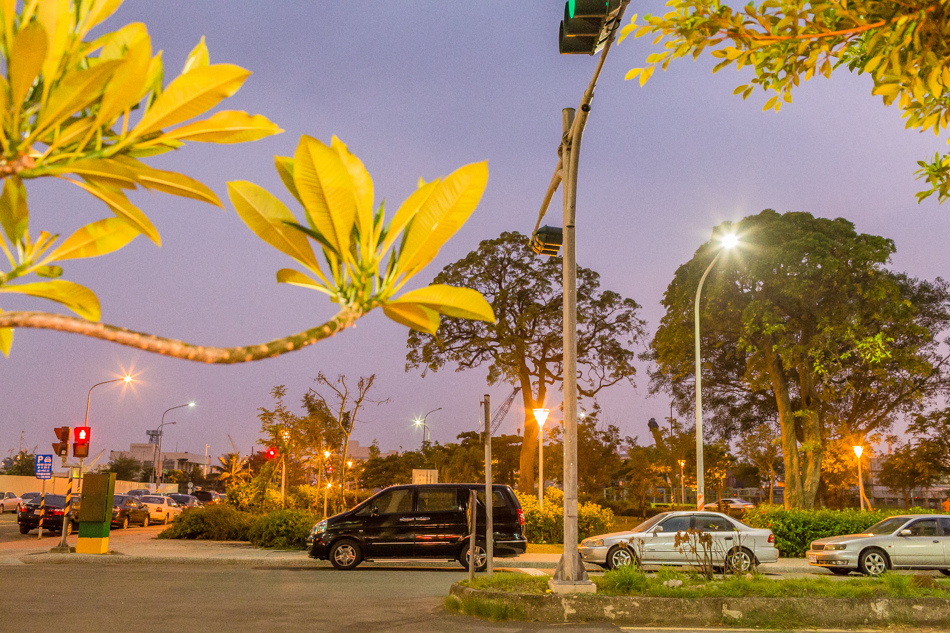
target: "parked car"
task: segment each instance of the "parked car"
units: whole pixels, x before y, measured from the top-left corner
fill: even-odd
[[[192,495],[174,493],[167,495],[167,496],[174,500],[182,510],[189,508],[202,506],[201,502],[197,498]]]
[[[43,530],[50,532],[59,532],[63,531],[64,519],[65,495],[46,494],[42,514],[40,509],[42,498],[38,496],[30,500],[22,507],[22,511],[17,513],[17,521],[21,534],[27,534],[32,530],[38,528],[41,514],[43,518]],[[72,499],[66,527],[67,535],[72,533],[78,526],[77,516],[80,500],[75,494]]]
[[[9,511],[16,511],[21,502],[21,498],[14,493],[9,491],[7,492],[0,492],[0,514]]]
[[[154,493],[148,489],[133,489],[123,494],[134,497],[140,497],[146,495],[150,495]]]
[[[174,500],[166,496],[149,495],[140,497],[139,500],[149,511],[151,520],[163,524],[163,525],[175,520],[181,514],[182,510]]]
[[[21,500],[17,508],[18,514],[25,506],[29,501],[35,498],[39,498],[42,494],[39,492],[27,492],[19,496]]]
[[[740,498],[727,498],[716,502],[708,503],[703,506],[703,510],[707,511],[720,512],[740,519],[743,512],[747,509],[754,508],[754,503]]]
[[[678,511],[661,513],[643,522],[631,530],[595,536],[582,540],[579,550],[584,561],[612,569],[632,564],[645,565],[696,565],[699,557],[690,553],[687,547],[674,545],[677,533],[692,530],[708,534],[713,538],[709,553],[713,565],[735,571],[747,571],[760,564],[777,562],[779,553],[774,544],[774,535],[770,530],[752,528],[724,514],[702,511]]]
[[[901,515],[888,518],[868,528],[865,533],[830,537],[813,541],[806,555],[810,565],[823,567],[838,575],[846,575],[853,571],[872,576],[877,576],[891,569],[935,569],[950,577],[950,517],[943,515]]]
[[[335,568],[342,570],[354,569],[364,560],[428,558],[455,560],[467,567],[470,551],[474,551],[476,569],[483,569],[488,565],[484,542],[478,541],[471,547],[467,515],[470,490],[477,490],[476,522],[485,527],[485,493],[483,484],[431,484],[393,486],[384,490],[350,510],[321,521],[313,527],[307,540],[311,557],[324,560],[329,559]],[[493,554],[498,557],[512,557],[526,552],[523,514],[516,496],[509,486],[493,485],[492,502],[494,533]]]
[[[222,495],[214,491],[202,490],[196,490],[191,494],[200,501],[204,506],[217,504],[223,502]]]
[[[124,529],[128,527],[130,523],[136,523],[140,524],[144,527],[148,527],[150,520],[150,513],[148,508],[136,497],[127,495],[115,495],[113,505],[112,526],[120,529]]]

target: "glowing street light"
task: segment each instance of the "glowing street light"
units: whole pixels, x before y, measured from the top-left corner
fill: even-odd
[[[863,446],[855,445],[853,449],[857,459],[858,477],[858,483],[860,507],[862,511],[865,509],[864,498],[863,478],[861,464],[861,457],[863,453]]]
[[[697,509],[702,511],[704,504],[704,475],[703,452],[703,430],[701,384],[701,356],[700,333],[700,310],[699,305],[701,292],[706,278],[720,257],[722,253],[738,245],[738,237],[733,234],[729,234],[720,239],[721,247],[703,274],[699,283],[694,304],[695,328],[695,381],[696,403],[696,435],[697,457]]]
[[[681,474],[681,499],[684,506],[686,504],[685,491],[684,476],[684,472],[685,460],[677,460],[680,466]]]
[[[543,471],[543,426],[547,419],[549,414],[549,409],[543,408],[534,408],[533,413],[538,425],[539,433],[539,459],[538,482],[538,495],[539,507],[543,507],[543,490],[544,486]]]
[[[177,422],[173,422],[165,423],[164,418],[167,413],[178,408],[191,407],[195,406],[195,402],[190,402],[185,404],[169,408],[163,413],[158,432],[158,439],[157,454],[153,463],[153,478],[156,484],[162,484],[162,478],[164,461],[162,455],[163,426],[167,424],[173,425]]]
[[[442,409],[443,408],[439,407],[428,412],[421,418],[415,418],[414,423],[417,427],[421,426],[423,430],[423,435],[422,446],[424,447],[426,440],[427,431],[426,420],[429,414]]]

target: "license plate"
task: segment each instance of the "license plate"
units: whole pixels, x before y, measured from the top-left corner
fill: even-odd
[[[817,555],[813,554],[808,554],[807,559],[809,563],[813,563],[817,562]]]

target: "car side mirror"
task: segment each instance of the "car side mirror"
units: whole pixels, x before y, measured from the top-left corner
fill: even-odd
[[[912,534],[912,530],[908,529],[904,529],[899,532],[900,537],[901,536],[911,536]]]
[[[656,533],[660,533],[664,531],[662,526],[657,526],[654,530],[653,532],[656,534]]]

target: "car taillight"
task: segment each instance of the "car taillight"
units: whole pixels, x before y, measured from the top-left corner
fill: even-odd
[[[64,513],[64,511],[60,509],[52,509],[51,511],[51,515],[54,516],[62,516]]]
[[[774,534],[770,533],[768,539],[768,543],[772,544],[773,542],[774,544]]]
[[[517,511],[518,513],[518,521],[520,526],[524,526],[525,522],[523,510],[519,508]]]

